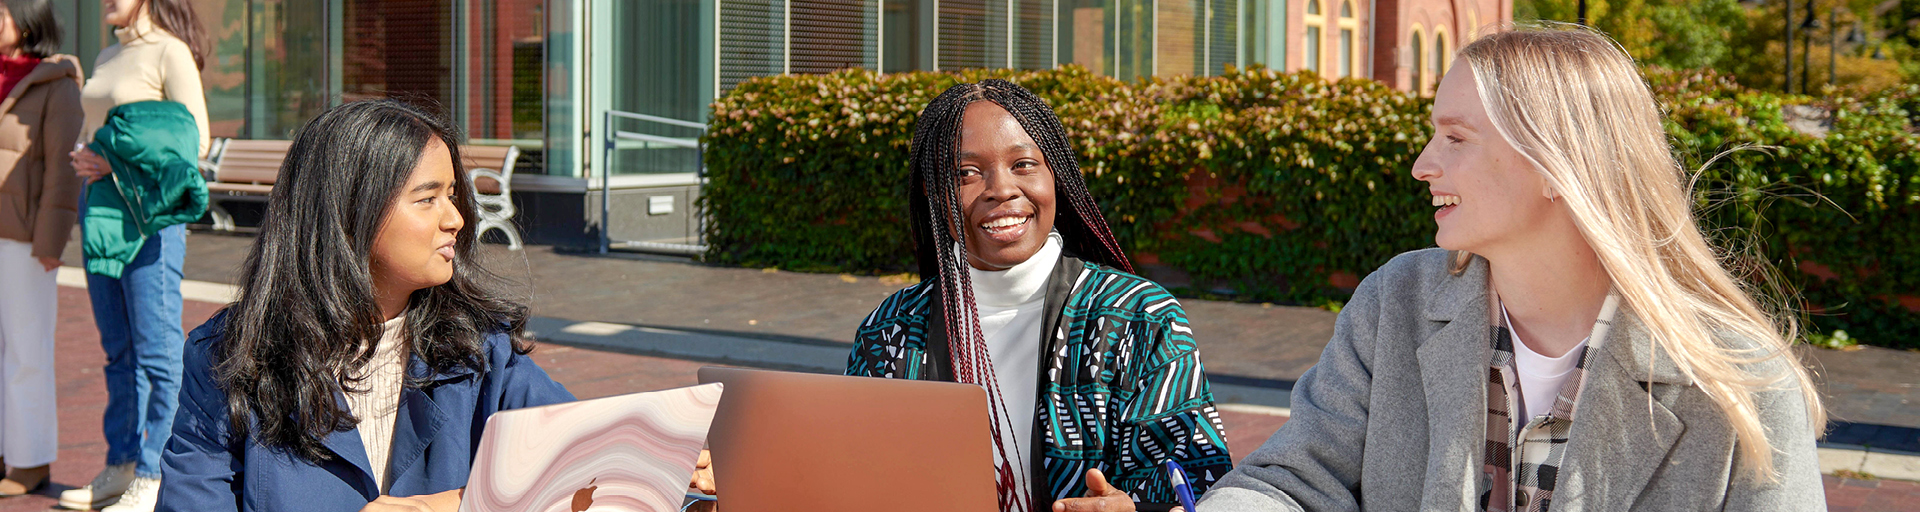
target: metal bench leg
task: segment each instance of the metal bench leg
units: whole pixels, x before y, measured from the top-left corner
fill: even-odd
[[[213,221],[213,230],[232,232],[235,230],[235,224],[232,215],[222,207],[218,201],[209,201],[209,214]]]
[[[476,239],[483,238],[486,232],[496,229],[502,231],[509,241],[509,250],[520,251],[523,246],[520,237],[514,228],[511,223],[503,222],[493,219],[483,219],[477,228],[476,233]]]

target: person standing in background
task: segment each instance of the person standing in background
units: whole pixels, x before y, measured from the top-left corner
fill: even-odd
[[[83,78],[77,57],[56,54],[61,35],[48,0],[6,0],[0,7],[0,93],[6,94],[0,102],[0,281],[9,290],[0,296],[0,457],[10,469],[0,483],[0,498],[24,495],[45,488],[58,450],[54,342],[57,305],[56,270],[78,216],[79,179],[74,173],[67,153],[81,130],[80,84]]]
[[[60,506],[86,510],[109,504],[108,512],[152,511],[159,486],[161,454],[171,430],[180,382],[184,333],[181,324],[182,297],[180,292],[185,236],[184,226],[173,224],[147,236],[117,278],[95,272],[95,261],[89,260],[88,288],[107,361],[104,372],[109,396],[102,427],[108,445],[107,466],[88,486],[61,493]],[[209,145],[205,97],[199,72],[207,57],[206,36],[189,0],[102,0],[105,23],[114,26],[118,43],[101,51],[92,74],[80,93],[86,121],[81,140],[91,140],[115,107],[131,103],[160,100],[179,102],[191,113],[199,130],[199,155],[204,156]],[[76,173],[90,183],[107,177],[113,170],[103,157],[81,147],[72,153]]]

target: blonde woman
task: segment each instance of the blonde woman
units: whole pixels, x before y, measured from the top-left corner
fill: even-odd
[[[1790,350],[1794,325],[1769,315],[1726,269],[1692,217],[1688,182],[1663,133],[1660,111],[1630,58],[1607,37],[1581,29],[1533,28],[1493,34],[1459,50],[1466,64],[1448,71],[1436,94],[1433,116],[1436,133],[1411,170],[1432,192],[1439,248],[1402,254],[1367,278],[1338,318],[1335,334],[1318,363],[1295,385],[1291,420],[1214,487],[1199,506],[1200,512],[1282,510],[1823,510],[1825,504],[1813,446],[1825,415],[1804,370]]]

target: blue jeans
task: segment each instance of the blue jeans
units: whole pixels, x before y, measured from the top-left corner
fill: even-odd
[[[104,371],[108,396],[102,427],[108,447],[108,465],[136,462],[136,476],[159,478],[161,454],[171,434],[171,426],[177,406],[182,370],[183,333],[181,284],[185,237],[184,225],[174,225],[147,238],[131,264],[126,266],[120,279],[88,274],[88,290],[98,331],[108,360]]]

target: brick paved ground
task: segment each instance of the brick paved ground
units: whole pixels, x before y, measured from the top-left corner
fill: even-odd
[[[562,319],[665,327],[736,336],[846,345],[863,317],[904,282],[870,276],[841,276],[706,266],[678,260],[635,255],[612,257],[560,254],[545,246],[529,246],[518,253],[487,245],[485,252],[490,268],[520,282],[537,315]],[[1290,383],[1313,364],[1331,335],[1335,314],[1322,309],[1183,299],[1209,374]],[[1920,429],[1920,366],[1920,352],[1866,347],[1856,351],[1811,350],[1809,364],[1817,371],[1830,413],[1836,421]],[[185,272],[188,279],[230,284],[253,238],[194,231],[189,241]],[[79,262],[78,244],[70,244],[66,262]],[[1920,445],[1920,439],[1901,439],[1906,445]]]
[[[0,512],[48,510],[60,491],[84,484],[104,463],[105,446],[98,427],[105,400],[104,383],[99,370],[105,359],[99,347],[85,290],[64,287],[60,289],[60,322],[57,336],[61,439],[60,461],[54,464],[54,485],[37,495],[0,500]],[[694,385],[700,363],[543,344],[532,355],[552,376],[582,398]],[[1920,511],[1920,483],[1841,479],[1829,476],[1825,478],[1831,510],[1857,512]],[[1285,418],[1228,409],[1221,414],[1228,425],[1229,442],[1237,455],[1244,456],[1282,424]],[[213,304],[189,302],[182,317],[184,326],[196,326],[216,310]]]
[[[61,452],[54,465],[53,485],[37,495],[0,500],[0,512],[49,510],[59,492],[86,484],[104,464],[106,447],[99,428],[106,395],[100,367],[104,362],[85,289],[59,288],[60,316],[56,338]],[[548,373],[582,399],[697,384],[696,372],[702,363],[593,350],[541,343],[531,355]],[[1282,424],[1285,418],[1245,412],[1225,411],[1222,416],[1229,426],[1229,446],[1240,447],[1239,452],[1249,451]],[[216,312],[217,305],[199,302],[187,302],[182,321],[189,331]]]

